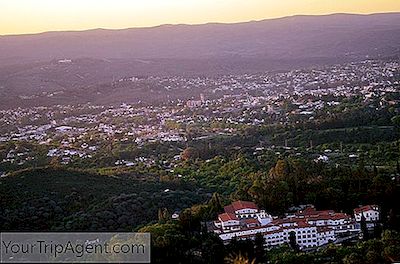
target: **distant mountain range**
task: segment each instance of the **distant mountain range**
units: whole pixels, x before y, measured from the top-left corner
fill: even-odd
[[[146,98],[153,99],[149,93],[154,87],[120,88],[113,87],[110,83],[121,78],[132,76],[167,75],[214,75],[272,71],[361,60],[368,58],[400,58],[400,13],[387,13],[367,15],[337,14],[321,16],[297,16],[244,23],[226,24],[213,23],[201,25],[166,25],[149,28],[137,28],[117,30],[107,30],[101,29],[72,32],[50,32],[30,35],[0,36],[0,107],[11,107],[30,104],[35,105],[61,103],[85,102],[92,99],[98,90],[102,91],[97,97],[101,101],[106,93],[116,101],[126,99],[129,92],[129,98],[139,99]],[[171,98],[182,96],[181,90],[178,94],[167,94]],[[57,95],[50,98],[46,97],[49,92]],[[30,100],[20,99],[35,96]],[[164,98],[166,94],[160,94],[159,98]]]
[[[99,29],[75,32],[50,32],[30,35],[0,36],[0,62],[7,63],[17,63],[38,60],[42,61],[63,58],[80,58],[85,57],[105,59],[173,59],[244,59],[295,60],[325,60],[349,58],[361,58],[367,56],[388,56],[400,53],[400,12],[366,15],[338,14],[319,16],[296,16],[252,22],[229,24],[222,24],[214,23],[199,25],[165,25],[149,28],[136,28],[116,30]]]

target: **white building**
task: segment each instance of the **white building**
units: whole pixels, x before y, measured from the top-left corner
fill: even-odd
[[[240,230],[240,222],[238,218],[234,214],[230,213],[223,213],[218,216],[218,220],[219,221],[215,222],[215,226],[222,229],[222,232],[235,231],[236,231]]]
[[[256,204],[252,202],[242,201],[236,201],[229,205],[224,207],[224,212],[229,213],[236,215],[236,217],[240,219],[247,218],[256,218],[259,211],[259,210]]]
[[[317,247],[336,241],[339,235],[341,237],[351,236],[360,232],[357,224],[349,215],[342,213],[337,213],[331,210],[318,211],[312,206],[308,206],[304,210],[300,210],[295,213],[284,218],[274,218],[263,210],[259,210],[257,206],[253,202],[237,201],[229,205],[224,207],[225,213],[219,215],[218,220],[213,223],[212,231],[218,234],[221,239],[226,243],[234,238],[241,239],[254,239],[257,233],[264,236],[266,247],[272,247],[289,243],[291,233],[294,232],[297,244],[302,249]]]
[[[362,214],[365,218],[366,222],[376,222],[380,220],[380,214],[379,207],[376,205],[366,205],[368,206],[364,206],[354,209],[354,215],[355,219],[357,222],[361,222],[361,220]]]

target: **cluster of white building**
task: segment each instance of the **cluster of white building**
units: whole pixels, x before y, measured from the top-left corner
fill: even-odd
[[[378,206],[372,205],[361,207],[354,210],[355,218],[343,213],[338,213],[331,210],[318,211],[314,207],[310,205],[292,214],[288,214],[283,218],[274,217],[264,211],[259,209],[255,203],[244,201],[236,201],[224,208],[225,212],[219,215],[217,220],[213,222],[211,230],[217,234],[224,242],[228,242],[233,239],[254,239],[257,234],[262,234],[264,238],[266,247],[271,247],[278,246],[289,242],[291,234],[295,236],[300,249],[304,249],[318,247],[348,237],[357,237],[360,232],[361,213],[365,216],[365,221],[369,223],[379,221],[379,210]]]

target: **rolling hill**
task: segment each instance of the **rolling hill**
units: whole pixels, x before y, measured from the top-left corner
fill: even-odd
[[[149,180],[139,180],[126,176],[106,176],[79,170],[46,167],[42,168],[22,170],[0,179],[0,230],[27,230],[31,231],[70,230],[100,231],[105,230],[120,230],[130,231],[142,224],[157,220],[157,213],[159,208],[168,208],[172,211],[178,208],[185,208],[197,203],[206,201],[207,197],[204,192],[196,191],[195,186],[166,183],[151,180],[151,175],[144,175]],[[167,193],[163,192],[168,187],[173,191]]]
[[[400,29],[400,13],[366,15],[338,14],[322,16],[296,16],[243,23],[227,24],[221,24],[213,23],[201,25],[165,25],[149,28],[136,28],[117,30],[108,30],[100,29],[77,32],[49,32],[40,34],[0,37],[0,60],[22,62],[29,60],[49,60],[57,58],[70,58],[87,57],[98,58],[185,59],[236,58],[262,58],[274,60],[281,59],[300,59],[350,57],[356,58],[365,56],[390,55],[399,51]]]
[[[110,85],[115,79],[131,76],[214,75],[272,71],[361,60],[368,58],[398,58],[400,54],[400,13],[366,15],[338,14],[319,16],[296,16],[243,23],[227,24],[212,23],[201,25],[165,25],[149,28],[136,28],[116,30],[101,29],[72,32],[49,32],[38,34],[10,36],[0,36],[0,108],[6,108],[25,104],[40,105],[86,102],[91,99],[88,95],[98,95],[93,103],[114,103],[126,98],[136,101],[146,98],[174,98],[180,95],[172,92],[168,94],[150,93],[146,86],[134,88],[128,91],[122,87],[116,89]],[[58,63],[63,59],[70,59],[73,63]],[[27,101],[20,98],[34,96],[34,100]],[[52,93],[57,93],[56,97],[48,97]]]

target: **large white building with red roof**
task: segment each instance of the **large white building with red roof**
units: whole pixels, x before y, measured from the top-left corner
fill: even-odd
[[[256,228],[269,223],[272,221],[272,216],[268,215],[265,211],[260,211],[256,204],[252,202],[242,201],[236,201],[229,205],[224,207],[224,213],[218,215],[218,220],[214,222],[215,230],[216,233],[224,233],[229,232],[236,231],[248,228]]]
[[[367,206],[362,206],[358,208],[354,209],[354,215],[357,222],[361,222],[362,216],[363,215],[365,219],[366,222],[376,222],[380,220],[380,211],[378,206],[376,205],[365,205]]]
[[[223,207],[225,212],[234,214],[239,218],[241,219],[246,218],[255,218],[257,213],[259,212],[259,208],[258,207],[255,203],[246,201],[236,201],[231,204],[227,206]]]
[[[240,222],[236,215],[231,213],[223,213],[218,216],[218,221],[215,222],[215,225],[219,228],[221,228],[221,232],[225,232],[234,231],[240,230]]]
[[[360,231],[359,226],[354,219],[344,213],[337,213],[331,210],[319,211],[312,206],[307,207],[283,218],[273,217],[264,211],[259,209],[255,203],[243,201],[236,201],[229,205],[224,207],[225,213],[219,215],[218,220],[214,222],[212,230],[225,242],[227,242],[234,238],[241,239],[254,239],[256,235],[260,233],[264,236],[266,247],[272,247],[289,243],[289,236],[292,231],[296,238],[296,243],[303,249],[317,247],[336,241],[340,237],[351,236],[358,235]]]

